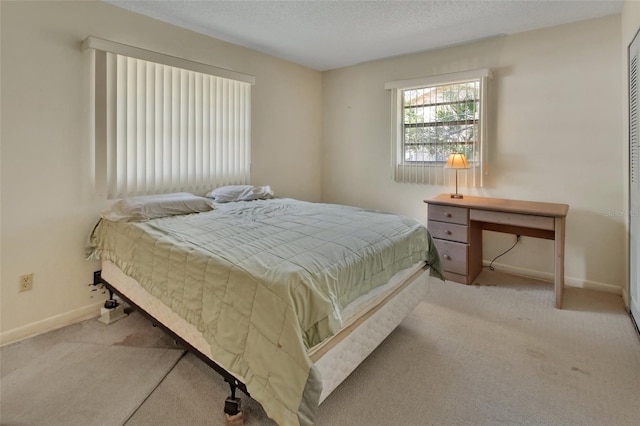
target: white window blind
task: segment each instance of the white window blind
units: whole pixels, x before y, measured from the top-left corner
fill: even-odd
[[[236,80],[111,52],[96,51],[96,161],[107,165],[96,164],[96,172],[103,169],[107,198],[120,198],[137,195],[183,191],[202,193],[220,185],[248,183],[250,178],[251,106],[251,82]],[[198,70],[206,66],[196,63]]]
[[[395,181],[432,184],[447,184],[454,175],[443,168],[450,153],[465,153],[471,169],[460,171],[460,184],[465,185],[482,186],[483,176],[486,172],[487,147],[486,140],[487,79],[491,77],[490,69],[478,70],[410,80],[396,81],[385,84],[385,89],[392,90],[392,161],[393,177]]]
[[[638,62],[639,58],[637,44],[635,42],[636,51],[631,51],[629,62],[629,126],[630,148],[630,180],[631,184],[636,186],[640,184],[639,174],[640,162],[640,117],[638,93],[639,89],[638,78]]]

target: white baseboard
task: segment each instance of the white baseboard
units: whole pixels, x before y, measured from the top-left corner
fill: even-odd
[[[100,315],[101,308],[104,304],[104,301],[99,301],[72,311],[57,315],[20,327],[0,333],[0,346],[12,343],[47,332],[70,325],[74,324],[81,321],[97,317]]]
[[[627,288],[622,288],[622,297],[625,308],[629,309],[630,307],[630,300],[628,290]]]
[[[587,280],[570,277],[565,276],[565,286],[569,286],[594,290],[621,295],[623,294],[623,289],[621,287],[610,284]],[[494,268],[507,273],[535,278],[547,281],[554,282],[554,273],[546,272],[507,265],[505,264],[493,263]],[[487,266],[491,263],[488,261],[483,261],[483,265]]]

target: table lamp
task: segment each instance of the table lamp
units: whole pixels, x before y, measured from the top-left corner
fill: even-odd
[[[455,194],[451,194],[451,198],[462,199],[463,195],[458,193],[458,169],[469,169],[470,167],[464,154],[460,153],[453,153],[449,155],[449,156],[445,165],[445,168],[455,169],[456,173],[456,190]]]

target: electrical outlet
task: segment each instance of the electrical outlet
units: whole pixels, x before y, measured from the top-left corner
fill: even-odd
[[[28,291],[33,289],[33,273],[28,273],[30,274],[25,274],[20,276],[19,279],[19,291],[21,292]]]

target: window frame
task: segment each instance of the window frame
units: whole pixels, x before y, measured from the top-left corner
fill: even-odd
[[[401,149],[399,161],[406,165],[417,164],[428,165],[441,165],[445,163],[449,154],[456,152],[463,152],[469,162],[476,162],[478,156],[475,148],[480,146],[479,141],[480,117],[480,80],[476,79],[453,84],[444,84],[408,89],[399,89],[401,99],[400,126]],[[459,116],[442,115],[448,113],[447,109],[461,107],[467,109],[470,104],[473,114],[472,118],[463,118]],[[460,94],[461,88],[466,89],[472,84],[472,97],[466,96],[462,99],[455,100],[447,99],[447,92],[454,89]],[[458,137],[449,137],[446,133],[451,131],[452,126],[455,130],[451,133],[456,133]],[[410,150],[415,152],[416,159],[408,158]],[[430,149],[437,152],[430,154],[424,152]],[[408,133],[414,133],[412,141]],[[408,115],[413,118],[408,120]],[[464,90],[468,94],[470,90]]]
[[[464,174],[463,185],[483,186],[483,175],[487,174],[488,147],[486,142],[488,114],[488,81],[493,75],[489,68],[437,75],[413,79],[393,81],[385,83],[384,88],[391,91],[392,102],[391,107],[392,118],[391,122],[392,172],[394,181],[433,184],[443,184],[448,179],[442,169],[446,159],[425,161],[405,161],[404,125],[404,114],[403,93],[408,90],[439,87],[475,81],[479,81],[479,96],[478,107],[479,111],[477,135],[477,151],[473,158],[468,159],[472,169]]]

